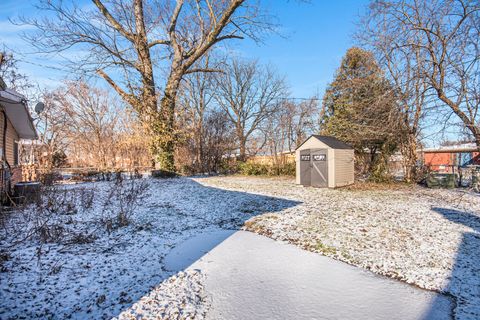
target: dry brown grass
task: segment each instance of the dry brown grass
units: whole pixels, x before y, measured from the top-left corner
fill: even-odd
[[[339,188],[339,189],[351,191],[367,191],[384,190],[382,191],[389,190],[393,190],[397,191],[402,190],[410,190],[415,188],[416,184],[411,184],[403,182],[396,182],[380,183],[363,181],[357,181],[352,185]]]

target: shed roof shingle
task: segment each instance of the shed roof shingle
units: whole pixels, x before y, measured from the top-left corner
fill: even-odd
[[[336,138],[331,136],[315,135],[311,135],[309,138],[304,141],[301,145],[296,148],[298,149],[306,141],[313,137],[317,139],[325,144],[329,147],[333,149],[353,149],[351,146],[340,140]]]

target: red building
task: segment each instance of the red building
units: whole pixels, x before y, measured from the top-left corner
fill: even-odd
[[[444,146],[437,148],[430,148],[421,150],[424,165],[428,167],[432,171],[447,173],[453,173],[456,167],[461,167],[471,165],[480,165],[480,153],[477,146],[473,143],[468,143],[466,144],[462,144],[450,146]]]

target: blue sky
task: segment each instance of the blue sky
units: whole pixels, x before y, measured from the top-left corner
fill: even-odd
[[[297,1],[287,1],[271,0],[268,4],[269,9],[273,14],[277,15],[286,38],[278,36],[270,37],[263,45],[259,46],[249,41],[239,45],[242,50],[252,57],[257,57],[260,61],[274,65],[280,72],[286,76],[292,89],[292,95],[296,97],[307,97],[318,93],[322,96],[326,86],[332,79],[334,73],[347,49],[354,44],[351,36],[355,30],[355,24],[359,16],[367,5],[369,1],[361,0],[352,0],[330,1],[314,0],[306,4],[301,4]]]
[[[243,40],[231,43],[231,50],[241,57],[258,60],[262,63],[269,64],[285,77],[290,87],[291,96],[297,98],[305,98],[317,95],[321,98],[325,90],[347,49],[355,44],[352,37],[356,29],[356,24],[369,3],[369,0],[312,0],[308,3],[297,0],[262,0],[262,3],[272,15],[276,16],[280,25],[281,35],[269,35],[260,46],[251,40]],[[58,70],[62,63],[60,57],[32,55],[32,49],[19,36],[21,32],[29,32],[28,27],[17,26],[10,23],[9,18],[14,19],[20,15],[39,16],[34,6],[37,1],[2,0],[0,4],[0,43],[5,45],[14,52],[20,63],[21,72],[27,74],[31,80],[42,88],[52,88],[60,85],[68,74]],[[443,130],[443,121],[429,119],[426,123],[424,142],[428,145],[436,145],[445,137],[455,140],[458,131],[456,127],[447,126],[448,130]],[[107,87],[103,80],[97,80],[96,85]],[[79,0],[89,6],[90,0]]]
[[[307,97],[318,94],[322,95],[327,84],[331,80],[343,54],[353,44],[351,36],[355,29],[355,22],[369,1],[363,0],[352,0],[332,1],[312,0],[309,4],[294,0],[268,0],[263,2],[268,9],[270,13],[278,17],[282,36],[278,35],[269,36],[263,44],[259,45],[249,40],[238,41],[233,46],[234,50],[246,58],[257,59],[261,62],[270,64],[285,76],[291,88],[291,94],[295,97]],[[35,15],[34,1],[3,0],[0,4],[0,41],[15,52],[18,59],[22,61],[20,65],[22,71],[42,86],[52,87],[61,83],[66,74],[55,69],[61,62],[53,57],[44,57],[33,54],[31,48],[19,38],[20,32],[29,30],[24,27],[14,26],[7,20],[23,14],[30,15]]]

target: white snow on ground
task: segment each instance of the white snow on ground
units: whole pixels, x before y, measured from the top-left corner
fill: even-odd
[[[296,186],[291,179],[233,178],[218,177],[200,180],[205,184],[224,189],[250,192],[298,201],[299,205],[274,213],[257,216],[246,223],[247,229],[275,239],[290,242],[310,251],[316,252],[424,288],[450,293],[457,298],[456,319],[480,319],[480,198],[478,194],[457,190],[434,190],[416,187],[393,190],[350,191],[345,189],[330,190]]]
[[[164,257],[172,248],[199,233],[225,229],[237,229],[256,212],[274,212],[297,204],[292,201],[206,187],[190,179],[148,180],[148,196],[135,211],[130,224],[107,232],[107,226],[97,221],[106,215],[119,211],[119,203],[108,204],[106,212],[102,209],[113,183],[101,182],[61,187],[68,190],[93,189],[95,196],[91,211],[86,209],[78,198],[76,209],[64,208],[53,215],[49,235],[59,230],[53,226],[60,225],[65,229],[59,240],[42,244],[37,237],[16,243],[26,234],[15,232],[16,227],[24,224],[26,215],[20,212],[12,213],[0,224],[0,319],[86,318],[107,319],[118,315],[143,297],[151,294],[156,295],[156,286],[164,286],[161,282],[181,270],[165,269]],[[187,310],[183,297],[187,296],[181,286],[170,285],[172,291],[168,296],[169,311],[175,306]],[[92,234],[98,238],[94,242],[79,243],[78,239],[86,238]],[[75,197],[83,198],[79,192]],[[197,277],[187,277],[196,281]],[[213,247],[218,243],[209,243]]]
[[[209,307],[209,302],[203,286],[204,276],[197,270],[189,270],[185,272],[181,271],[177,274],[164,281],[147,295],[143,297],[130,308],[122,312],[119,316],[113,319],[117,320],[154,319],[161,320],[194,319],[204,319]]]
[[[293,245],[274,240],[246,231],[236,231],[218,245],[203,256],[187,269],[200,270],[205,276],[204,287],[210,298],[211,304],[206,318],[214,320],[301,319],[378,320],[388,319],[411,320],[450,320],[454,302],[449,297],[430,291],[420,289],[402,282],[387,278],[318,254],[303,250]],[[216,237],[225,238],[224,232],[198,234],[173,250],[167,257],[188,256],[190,248]]]
[[[303,188],[286,179],[216,177],[192,179],[148,180],[148,195],[134,212],[130,224],[117,228],[99,222],[106,215],[119,211],[120,205],[113,203],[106,211],[102,209],[113,183],[101,182],[62,187],[69,190],[94,189],[95,199],[91,210],[85,208],[85,199],[79,194],[75,208],[56,212],[52,220],[62,227],[51,226],[43,236],[56,239],[42,244],[38,235],[21,242],[21,234],[12,231],[25,220],[25,215],[19,212],[9,214],[0,224],[0,319],[67,318],[82,319],[86,318],[105,319],[117,316],[123,317],[136,316],[139,312],[162,309],[165,315],[179,314],[179,318],[191,316],[194,309],[200,318],[208,306],[201,289],[203,276],[196,273],[170,279],[194,260],[166,264],[165,258],[171,250],[196,235],[226,229],[238,229],[246,223],[248,229],[355,265],[429,289],[448,292],[457,298],[457,319],[480,319],[480,202],[477,195],[453,191],[416,188],[396,191],[356,191]],[[198,258],[220,243],[221,239],[201,245],[193,255]]]

